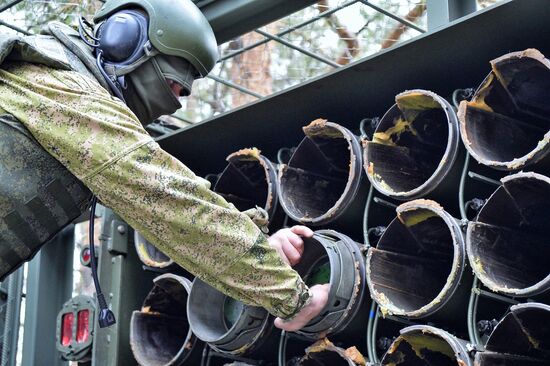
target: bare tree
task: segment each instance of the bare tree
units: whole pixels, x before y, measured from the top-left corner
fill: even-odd
[[[345,65],[349,63],[359,52],[359,42],[356,34],[348,29],[346,26],[341,23],[339,18],[332,14],[326,17],[325,18],[330,27],[337,33],[339,37],[346,45],[346,49],[342,55],[338,58],[336,62],[341,65]],[[329,8],[328,0],[319,0],[317,3],[317,8],[320,14],[326,12]]]
[[[409,27],[403,24],[399,23],[397,26],[390,30],[381,45],[381,49],[385,49],[390,47],[397,43],[401,37]],[[423,16],[426,10],[426,4],[418,4],[413,7],[408,13],[405,17],[405,19],[413,23]]]

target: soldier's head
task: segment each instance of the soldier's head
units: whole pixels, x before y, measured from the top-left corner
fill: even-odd
[[[218,58],[217,43],[212,29],[201,11],[189,0],[107,0],[100,10],[94,15],[94,21],[97,25],[95,33],[98,44],[95,51],[98,62],[108,78],[115,93],[124,99],[126,103],[144,125],[149,123],[161,115],[173,113],[182,106],[177,98],[190,95],[193,80],[207,75],[213,68]]]

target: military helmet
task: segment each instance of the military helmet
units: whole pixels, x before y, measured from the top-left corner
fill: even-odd
[[[152,46],[162,54],[184,58],[192,64],[202,77],[206,76],[213,68],[218,58],[217,43],[212,28],[202,13],[191,0],[107,0],[94,17],[94,22],[98,23],[105,20],[114,14],[124,9],[133,8],[141,8],[146,12],[149,18],[148,36]]]

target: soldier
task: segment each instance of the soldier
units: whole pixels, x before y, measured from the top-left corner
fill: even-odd
[[[300,276],[288,265],[298,263],[303,247],[301,236],[312,236],[310,229],[300,226],[282,230],[267,239],[249,217],[209,189],[209,182],[198,177],[179,161],[161,149],[143,127],[161,115],[173,113],[182,106],[177,98],[189,95],[194,78],[206,76],[217,60],[217,46],[213,31],[200,11],[190,0],[108,0],[94,17],[96,25],[93,30],[82,23],[78,32],[56,21],[48,25],[49,34],[23,37],[2,35],[0,39],[0,212],[0,277],[4,277],[33,255],[49,239],[89,207],[91,192],[105,205],[111,208],[152,243],[189,271],[229,296],[255,306],[261,306],[277,317],[275,325],[286,330],[298,330],[322,310],[327,300],[328,285],[307,288]]]

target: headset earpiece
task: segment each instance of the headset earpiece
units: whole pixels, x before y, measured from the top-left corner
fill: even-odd
[[[101,51],[103,60],[108,63],[127,65],[137,60],[144,55],[143,46],[148,42],[147,27],[147,17],[138,11],[130,10],[124,10],[114,14],[105,21],[100,27],[98,31],[98,50]]]

